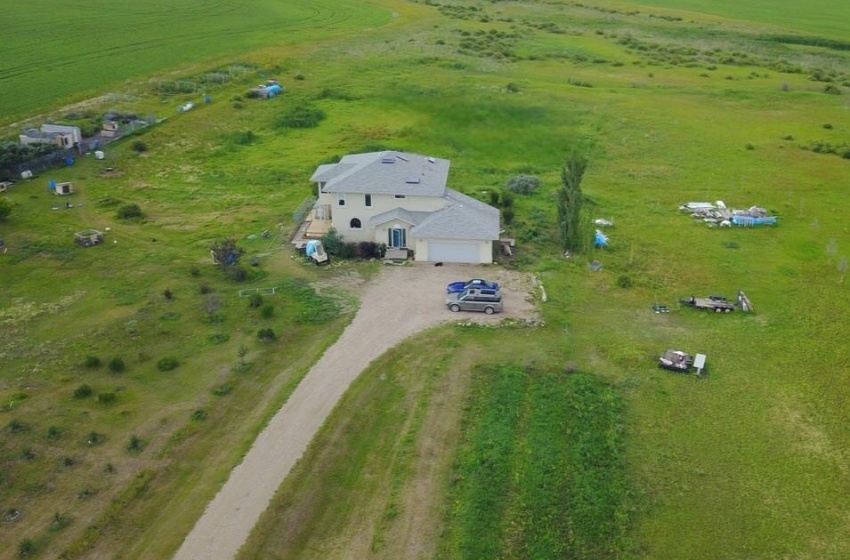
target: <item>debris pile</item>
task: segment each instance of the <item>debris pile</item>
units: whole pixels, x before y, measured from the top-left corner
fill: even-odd
[[[710,227],[729,227],[733,225],[741,227],[750,227],[760,225],[773,225],[777,223],[777,218],[773,216],[763,207],[754,206],[744,209],[728,208],[722,200],[714,203],[702,202],[690,202],[679,206],[680,211],[689,213],[694,218],[702,221]]]

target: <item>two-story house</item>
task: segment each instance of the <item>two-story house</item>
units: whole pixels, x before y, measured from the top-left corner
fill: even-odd
[[[414,154],[387,151],[343,156],[339,163],[319,166],[310,179],[318,184],[318,199],[313,212],[314,219],[328,221],[348,242],[371,241],[385,244],[391,248],[405,248],[413,250],[415,260],[438,262],[491,263],[493,259],[493,242],[499,239],[499,210],[446,186],[450,164],[448,160]]]

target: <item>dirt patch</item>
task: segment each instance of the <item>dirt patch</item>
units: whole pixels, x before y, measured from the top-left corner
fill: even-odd
[[[232,559],[269,503],[274,493],[353,380],[376,358],[408,337],[422,330],[444,322],[465,321],[496,324],[506,318],[527,320],[534,319],[534,306],[530,292],[533,285],[530,275],[494,268],[485,268],[468,265],[447,265],[439,267],[423,263],[383,268],[374,279],[359,287],[355,278],[333,282],[335,289],[349,289],[360,296],[360,307],[352,322],[336,342],[311,369],[286,403],[260,434],[240,465],[232,471],[229,479],[209,505],[175,556],[175,560],[205,559],[210,560],[228,560]],[[503,288],[504,312],[492,316],[476,313],[453,313],[445,307],[445,287],[448,282],[472,278],[481,277],[500,282]]]

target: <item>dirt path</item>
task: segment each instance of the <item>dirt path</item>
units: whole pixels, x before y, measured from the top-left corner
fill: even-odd
[[[448,265],[437,267],[423,263],[404,267],[387,267],[363,289],[360,308],[351,324],[313,367],[287,401],[257,438],[241,464],[234,468],[228,480],[205,510],[175,556],[175,560],[232,560],[282,482],[349,385],[370,362],[411,335],[442,322],[462,319],[484,322],[497,322],[506,317],[531,317],[534,307],[528,299],[531,283],[529,276],[496,268],[488,269],[464,265]],[[492,316],[475,313],[452,314],[444,305],[446,283],[479,276],[498,281],[503,285],[505,312]]]

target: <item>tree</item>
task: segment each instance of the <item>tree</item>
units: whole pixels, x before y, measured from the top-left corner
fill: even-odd
[[[561,174],[563,187],[558,192],[558,225],[563,247],[567,251],[580,251],[584,246],[585,237],[582,226],[581,214],[583,198],[581,188],[581,183],[588,164],[587,158],[581,154],[573,152],[567,158]]]
[[[0,198],[0,222],[4,221],[11,213],[12,209],[12,204],[8,199],[4,197],[5,198]]]
[[[211,244],[210,248],[214,262],[221,270],[226,270],[230,267],[238,264],[241,257],[245,253],[244,249],[237,246],[234,238],[230,237],[215,242]]]

